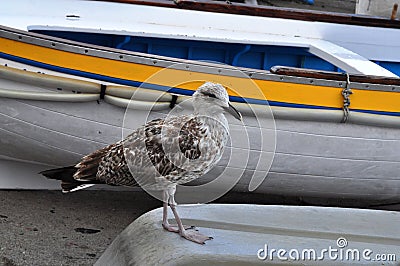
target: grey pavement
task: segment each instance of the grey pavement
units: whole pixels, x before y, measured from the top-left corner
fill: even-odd
[[[0,191],[0,265],[92,265],[112,241],[125,227],[142,214],[150,210],[162,206],[159,201],[142,192],[81,191],[68,194],[64,194],[59,191]]]

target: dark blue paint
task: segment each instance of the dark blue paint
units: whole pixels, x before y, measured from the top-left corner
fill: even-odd
[[[35,32],[66,39],[113,48],[120,48],[131,51],[141,52],[184,59],[209,61],[218,62],[240,67],[244,67],[267,70],[276,65],[280,65],[296,67],[301,67],[302,58],[317,58],[304,48],[286,47],[282,47],[270,45],[254,45],[235,43],[230,43],[188,40],[131,36],[130,40],[125,36],[106,34],[58,31],[35,30]],[[309,64],[310,68],[322,70],[328,69],[330,65],[333,67],[330,63],[325,62],[328,66],[319,67],[320,60],[314,64]]]
[[[125,41],[123,41],[117,45],[116,46],[117,49],[123,49],[123,46],[131,41],[131,36],[126,36],[124,40]]]
[[[390,62],[376,61],[374,62],[378,64],[382,67],[386,69],[399,76],[400,76],[400,64],[397,62]]]
[[[242,55],[250,51],[251,47],[250,43],[249,45],[248,43],[243,49],[243,50],[238,52],[234,57],[232,61],[232,66],[238,66],[238,61],[241,55]]]

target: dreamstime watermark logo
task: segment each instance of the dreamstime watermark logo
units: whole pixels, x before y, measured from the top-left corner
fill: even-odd
[[[369,262],[396,262],[397,258],[395,253],[374,253],[372,249],[367,248],[362,250],[355,248],[348,248],[348,243],[347,239],[343,237],[339,237],[336,241],[336,246],[328,246],[327,248],[317,249],[312,248],[296,249],[291,249],[289,250],[281,248],[270,248],[266,243],[263,248],[262,248],[257,251],[257,256],[259,260],[271,261],[275,260],[286,261],[322,261],[326,260],[337,261],[343,261],[358,262],[362,261]]]
[[[178,94],[190,93],[206,82],[218,83],[225,87],[229,94],[244,102],[237,107],[244,117],[243,121],[236,120],[227,113],[229,139],[222,157],[215,167],[207,174],[197,181],[205,180],[208,182],[200,182],[188,185],[178,185],[177,202],[182,204],[199,203],[207,203],[220,197],[234,187],[244,175],[247,179],[249,191],[253,191],[261,184],[266,177],[274,157],[276,140],[275,125],[272,112],[263,92],[253,80],[245,73],[230,66],[225,67],[222,75],[216,65],[204,67],[195,71],[189,71],[186,64],[177,64],[162,69],[147,79],[133,94],[125,113],[123,124],[123,138],[130,134],[134,128],[138,128],[152,120],[160,118],[164,119],[164,125],[174,121],[176,128],[162,126],[160,134],[164,158],[176,166],[188,172],[198,171],[203,158],[185,159],[178,139],[185,126],[190,122],[190,114],[194,114],[192,97],[174,96],[162,90]],[[158,199],[163,200],[161,190],[164,185],[160,172],[161,166],[154,163],[154,158],[149,158],[149,149],[160,148],[149,145],[147,133],[143,129],[136,132],[136,139],[142,139],[141,143],[124,141],[124,154],[130,171],[138,184],[147,192]],[[200,156],[207,156],[208,151],[206,146],[199,145]],[[246,99],[257,99],[258,104],[246,104]],[[217,120],[214,124],[222,123],[216,127],[222,128],[226,125]],[[182,123],[176,123],[176,117],[182,118]],[[210,122],[217,117],[207,117]]]

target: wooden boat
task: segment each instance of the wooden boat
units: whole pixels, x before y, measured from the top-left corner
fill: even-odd
[[[234,176],[239,179],[233,190],[247,192],[252,188],[257,188],[254,192],[312,198],[316,201],[331,201],[355,200],[366,205],[398,202],[400,198],[399,147],[400,82],[394,73],[349,50],[327,41],[307,40],[307,50],[322,44],[321,60],[330,64],[350,74],[283,67],[275,67],[270,70],[259,68],[236,68],[225,64],[204,62],[129,51],[56,38],[5,27],[0,27],[1,84],[0,116],[2,120],[0,148],[1,158],[2,188],[55,188],[55,184],[36,183],[39,177],[32,174],[53,165],[72,164],[85,154],[121,138],[124,124],[134,129],[145,121],[151,108],[150,117],[165,115],[172,103],[185,100],[184,96],[190,95],[199,83],[187,80],[209,80],[225,84],[230,90],[231,99],[245,115],[246,126],[255,137],[228,150],[232,152],[232,161],[224,159],[207,180],[227,169],[223,176],[228,178]],[[136,115],[127,122],[124,117],[131,96],[136,91],[145,92],[143,97],[137,99],[134,111]],[[265,117],[256,119],[249,107],[257,111],[260,107]],[[19,179],[8,169],[10,159],[14,167],[18,167]],[[243,128],[233,126],[233,136],[241,136]],[[251,159],[249,164],[242,167],[243,153]],[[168,76],[151,77],[167,69]],[[248,89],[249,82],[261,90]],[[261,146],[262,136],[268,141]],[[377,43],[364,44],[370,48]],[[243,149],[247,145],[250,149]]]

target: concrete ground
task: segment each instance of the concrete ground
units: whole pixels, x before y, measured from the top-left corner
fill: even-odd
[[[161,206],[160,202],[144,193],[134,192],[81,191],[69,194],[63,194],[59,191],[0,191],[0,264],[5,266],[20,265],[92,265],[117,235],[135,219],[145,212]]]

